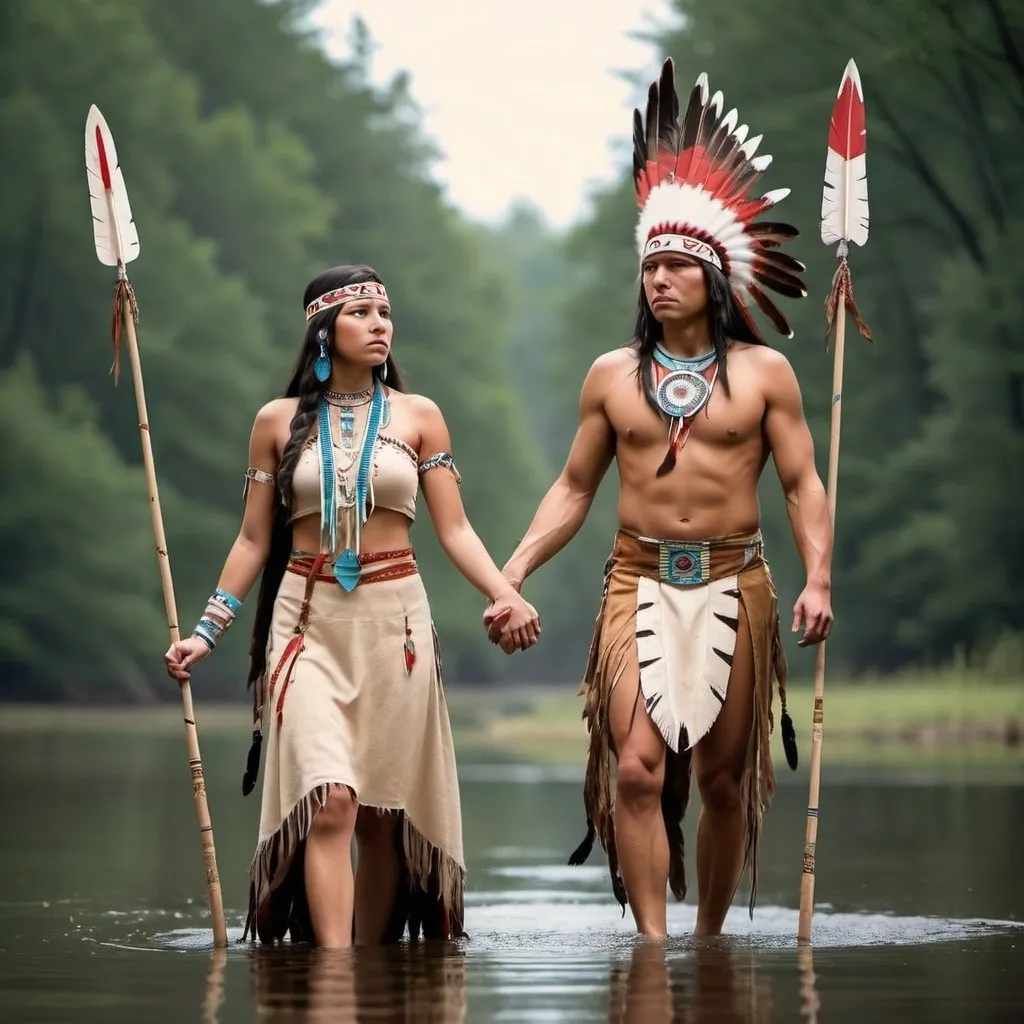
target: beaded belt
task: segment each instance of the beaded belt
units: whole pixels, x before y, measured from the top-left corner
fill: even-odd
[[[372,583],[404,578],[418,573],[418,567],[412,546],[401,549],[363,554],[359,556],[360,567],[382,562],[397,563],[361,573],[359,581],[360,586]],[[286,567],[287,571],[309,578],[316,582],[337,582],[330,563],[324,555],[315,555],[297,552],[293,552]]]
[[[741,571],[763,558],[763,543],[760,530],[743,538],[694,541],[668,540],[638,536],[619,529],[615,553],[620,561],[625,560],[639,569],[656,573],[660,582],[676,586],[699,586],[726,575]]]

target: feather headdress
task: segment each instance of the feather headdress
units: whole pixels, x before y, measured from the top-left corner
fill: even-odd
[[[634,182],[640,214],[635,233],[641,261],[658,252],[676,251],[704,260],[724,272],[755,335],[761,336],[745,308],[747,293],[782,335],[792,337],[792,331],[783,313],[765,293],[765,288],[794,299],[806,296],[807,290],[800,276],[807,268],[777,247],[799,234],[789,223],[757,222],[757,218],[790,194],[788,187],[771,191],[758,198],[749,198],[750,191],[771,162],[771,155],[754,156],[763,136],[748,137],[748,125],[737,125],[739,115],[734,108],[723,114],[724,100],[721,92],[710,94],[707,75],[702,72],[693,87],[681,122],[671,57],[664,62],[660,78],[650,85],[645,116],[634,110]]]

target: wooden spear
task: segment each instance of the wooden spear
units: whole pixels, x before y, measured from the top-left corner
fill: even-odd
[[[871,335],[856,306],[848,260],[850,242],[862,246],[867,242],[869,217],[866,175],[866,126],[863,92],[857,66],[851,58],[845,69],[831,118],[821,213],[821,237],[825,245],[836,245],[837,267],[826,303],[827,330],[835,329],[835,340],[827,487],[828,504],[833,530],[835,525],[846,313],[850,313],[863,337],[871,341]],[[818,644],[816,664],[809,792],[798,927],[798,943],[810,942],[815,878],[815,861],[819,806],[826,642]]]
[[[93,104],[88,114],[85,139],[85,154],[97,255],[101,263],[117,268],[112,325],[114,352],[113,372],[116,386],[119,375],[119,359],[122,330],[126,338],[138,411],[143,458],[167,621],[172,644],[180,640],[173,586],[160,506],[136,330],[138,309],[133,289],[127,275],[126,264],[139,256],[139,239],[112,135],[99,109]],[[189,681],[180,684],[188,758],[205,868],[212,928],[215,947],[227,947],[227,939],[221,891],[212,829]]]

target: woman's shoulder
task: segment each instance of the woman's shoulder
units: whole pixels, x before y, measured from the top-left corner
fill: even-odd
[[[300,400],[296,397],[284,397],[270,400],[258,410],[255,419],[255,425],[279,425],[283,420],[289,423],[294,418]]]
[[[440,408],[435,401],[424,395],[413,393],[391,391],[388,397],[390,402],[406,410],[411,416],[419,418],[433,418],[442,416]]]

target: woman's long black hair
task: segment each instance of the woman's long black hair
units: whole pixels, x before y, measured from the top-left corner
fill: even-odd
[[[266,672],[266,651],[275,599],[291,552],[291,527],[288,521],[292,502],[293,477],[300,454],[318,414],[319,401],[329,382],[322,383],[315,377],[314,364],[321,346],[317,334],[324,327],[333,342],[333,325],[341,309],[336,306],[320,311],[307,324],[302,346],[283,396],[299,398],[296,413],[290,424],[291,434],[283,450],[276,474],[277,487],[268,557],[262,573],[253,625],[247,686],[251,686]],[[307,285],[303,298],[303,310],[315,299],[329,291],[351,284],[383,281],[373,269],[364,265],[334,267],[321,273]],[[381,379],[381,371],[386,367],[386,383],[390,389],[401,392],[406,389],[399,370],[390,353],[386,362],[373,370],[374,380]]]
[[[757,334],[744,314],[723,272],[708,262],[701,260],[699,264],[702,270],[707,290],[707,307],[709,332],[719,363],[719,379],[727,397],[729,393],[727,369],[727,351],[731,341],[740,341],[756,344],[766,344]],[[659,415],[663,415],[656,401],[654,386],[654,348],[663,338],[663,327],[654,316],[649,304],[641,280],[632,346],[639,356],[637,374],[647,401]]]

